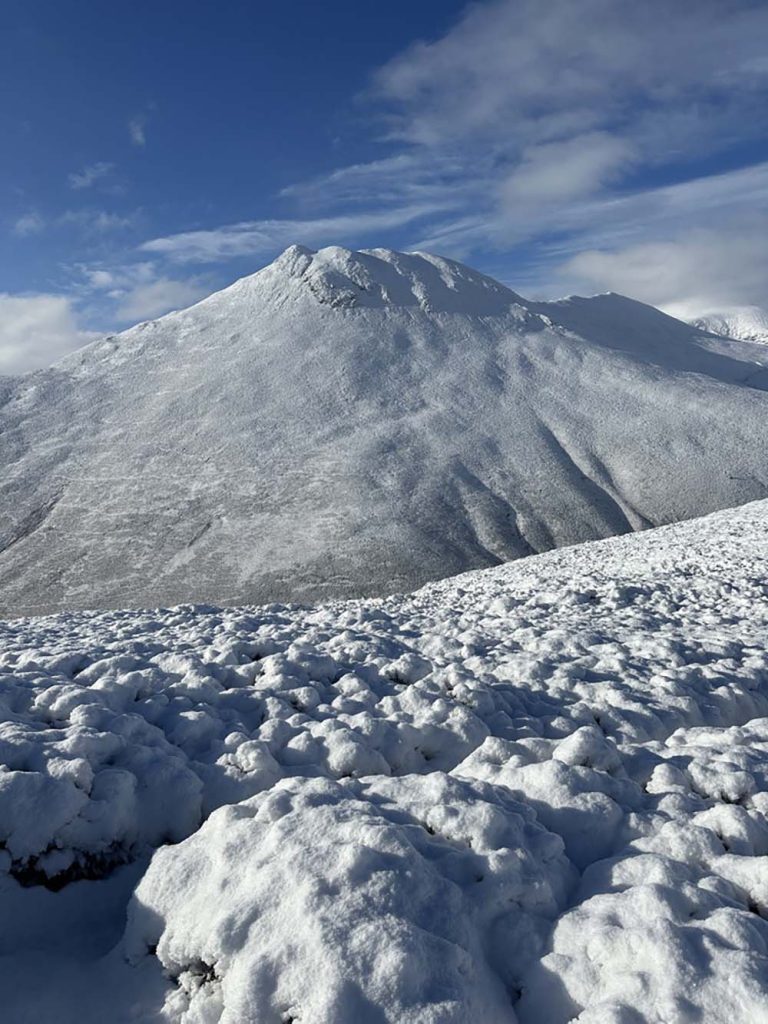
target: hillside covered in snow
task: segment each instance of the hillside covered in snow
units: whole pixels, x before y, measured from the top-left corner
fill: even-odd
[[[693,326],[702,330],[723,336],[739,340],[763,344],[768,344],[768,311],[757,306],[740,306],[703,315],[691,322]]]
[[[57,1024],[288,1024],[568,1024],[762,1024],[768,1013],[768,501],[683,524],[557,551],[427,586],[407,597],[295,606],[229,609],[186,606],[152,612],[85,613],[0,623],[0,981],[7,1024],[56,1020]]]
[[[426,254],[293,247],[267,268],[186,310],[92,344],[48,370],[0,382],[0,611],[8,616],[89,607],[144,607],[199,599],[224,604],[278,600],[311,600],[402,592],[436,578],[560,546],[676,521],[768,494],[768,354],[765,348],[716,338],[644,305],[614,294],[535,304],[460,264]]]

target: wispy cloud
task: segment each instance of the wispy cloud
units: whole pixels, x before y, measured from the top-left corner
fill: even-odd
[[[119,213],[97,208],[86,207],[77,209],[70,209],[47,219],[36,211],[29,211],[17,219],[12,227],[13,233],[19,237],[26,237],[39,234],[46,230],[69,228],[76,228],[87,235],[104,234],[129,228],[135,226],[139,219],[139,211]]]
[[[179,280],[161,276],[151,282],[137,285],[126,292],[116,307],[117,319],[123,322],[133,322],[159,316],[173,310],[187,307],[210,293],[210,288],[195,280]]]
[[[435,41],[413,45],[376,72],[367,99],[377,105],[392,153],[384,159],[339,168],[322,178],[289,186],[281,195],[313,218],[291,222],[298,240],[305,224],[334,228],[339,209],[364,225],[371,212],[394,218],[417,202],[434,207],[425,217],[401,222],[409,229],[408,247],[430,248],[466,259],[497,253],[496,266],[507,263],[511,282],[588,279],[598,286],[601,273],[608,282],[611,253],[626,252],[625,266],[652,244],[655,258],[677,259],[690,233],[706,225],[711,245],[722,232],[725,250],[751,214],[760,216],[768,210],[766,165],[758,164],[725,174],[702,174],[702,159],[758,138],[768,97],[768,65],[764,56],[768,7],[750,0],[654,0],[634,5],[608,0],[549,0],[495,0],[471,5],[451,29]],[[269,239],[281,234],[281,221],[274,232],[262,223],[239,226],[235,234],[264,231]],[[665,302],[669,288],[645,288],[647,298]],[[742,291],[734,270],[721,269],[735,294]],[[680,184],[648,187],[641,182],[668,177]],[[593,255],[576,268],[572,261],[581,252]],[[676,273],[669,274],[683,294],[687,287]],[[211,252],[225,258],[230,249],[226,243]]]
[[[619,289],[665,305],[698,302],[694,278],[698,266],[703,288],[739,302],[766,302],[765,258],[768,253],[768,164],[757,163],[724,173],[712,173],[713,156],[732,148],[743,156],[761,133],[768,88],[764,41],[768,33],[768,6],[753,0],[649,0],[641,5],[605,0],[494,0],[471,4],[443,37],[409,47],[375,73],[364,101],[386,156],[286,186],[279,195],[286,216],[216,224],[147,239],[138,249],[150,270],[95,267],[93,287],[124,317],[152,315],[202,294],[206,283],[181,271],[248,257],[268,257],[295,240],[314,246],[384,244],[429,249],[482,264],[524,291]],[[127,227],[126,217],[103,211],[103,217],[78,213],[83,230],[95,232]],[[146,146],[147,112],[139,113],[127,123],[134,145]],[[737,256],[740,237],[752,268]],[[719,251],[730,255],[720,261],[707,253]]]
[[[194,276],[183,279],[173,278],[162,272],[154,261],[143,261],[137,263],[103,267],[80,266],[78,270],[84,282],[78,290],[83,297],[98,292],[109,300],[110,315],[120,323],[132,323],[161,315],[175,309],[184,308],[209,294],[212,289],[204,279]]]
[[[550,0],[545,6],[537,0],[500,0],[471,6],[454,28],[437,41],[414,45],[381,68],[375,77],[374,90],[387,105],[391,135],[430,147],[465,142],[469,137],[503,151],[575,136],[600,129],[679,147],[682,133],[685,147],[702,140],[713,125],[723,128],[730,108],[759,111],[768,71],[764,57],[764,40],[768,25],[768,8],[748,0],[677,0],[647,0],[642,4],[618,3],[614,0]],[[739,119],[738,132],[758,134],[758,124]],[[707,139],[707,148],[729,134],[718,131],[716,140]],[[653,156],[665,159],[669,154],[659,149]]]
[[[539,143],[523,149],[518,164],[502,183],[501,196],[503,204],[515,211],[521,207],[531,210],[592,195],[616,179],[637,158],[636,150],[627,140],[604,132],[589,132],[569,139]]]
[[[110,175],[114,168],[114,164],[107,162],[98,162],[84,167],[81,171],[70,173],[68,177],[68,181],[70,189],[79,190],[89,188],[99,181]]]
[[[135,225],[138,215],[135,211],[124,215],[100,209],[83,208],[76,210],[67,210],[56,219],[55,223],[60,226],[74,225],[90,233],[103,233],[128,228]]]
[[[208,263],[242,256],[269,253],[297,241],[313,244],[343,243],[352,239],[358,239],[372,232],[380,232],[411,223],[436,212],[437,206],[424,205],[306,220],[264,220],[243,222],[210,229],[186,232],[150,240],[140,246],[141,250],[179,262]]]
[[[460,205],[483,194],[488,169],[484,164],[483,154],[477,154],[473,175],[467,175],[466,158],[443,153],[437,162],[427,151],[411,150],[384,159],[340,168],[329,174],[287,186],[279,195],[295,202],[303,209],[372,207],[379,204],[396,205],[428,204],[438,210]]]
[[[129,120],[128,125],[129,136],[133,144],[140,147],[146,146],[146,126],[147,118],[145,114],[141,114],[135,116]]]
[[[43,217],[37,211],[29,211],[17,219],[13,226],[13,231],[17,236],[22,237],[38,234],[43,231],[46,225]]]

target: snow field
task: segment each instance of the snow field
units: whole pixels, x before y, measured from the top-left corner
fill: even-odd
[[[308,608],[289,606],[226,610],[188,606],[149,613],[113,612],[10,621],[0,626],[0,837],[5,881],[0,884],[0,906],[53,907],[77,886],[96,894],[157,849],[130,902],[123,940],[106,961],[82,953],[77,976],[90,978],[88,1007],[63,983],[58,1020],[116,1020],[285,1024],[496,1022],[606,1024],[768,1021],[768,584],[768,503],[758,503],[677,526],[551,553],[424,587],[413,595]],[[3,945],[7,966],[35,949],[21,933]],[[150,979],[138,1004],[129,979]]]

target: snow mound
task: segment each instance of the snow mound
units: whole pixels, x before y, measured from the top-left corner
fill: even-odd
[[[83,613],[0,623],[0,911],[6,924],[0,940],[0,973],[6,1021],[54,1020],[63,1024],[327,1022],[389,1024],[484,1020],[523,1024],[667,1024],[671,1021],[746,1024],[767,1020],[768,980],[768,503],[753,504],[684,524],[550,553],[427,586],[411,596],[330,604],[231,609],[191,606],[148,612]]]
[[[296,779],[280,783],[268,793],[216,812],[190,842],[159,852],[136,892],[127,929],[127,953],[135,962],[152,950],[179,989],[170,998],[169,1009],[196,1019],[267,1020],[280,1017],[323,1023],[382,1019],[405,1022],[509,1021],[508,987],[520,982],[521,970],[542,945],[549,922],[563,902],[563,879],[569,877],[560,841],[535,823],[531,811],[496,788],[435,774],[339,783],[321,779]],[[495,974],[488,963],[489,949],[504,944],[505,957]]]
[[[324,600],[408,592],[430,580],[559,547],[680,520],[768,495],[768,349],[712,336],[621,295],[533,304],[466,266],[428,254],[292,247],[269,266],[192,307],[94,343],[45,371],[5,381],[0,398],[0,613],[15,615],[94,607],[143,607],[201,601],[223,604]]]

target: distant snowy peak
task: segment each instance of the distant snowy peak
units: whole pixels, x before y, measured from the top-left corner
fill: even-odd
[[[519,296],[498,282],[457,262],[427,253],[404,253],[382,248],[354,251],[338,246],[330,246],[316,251],[300,245],[292,245],[270,265],[246,281],[293,295],[297,288],[308,290],[318,302],[336,308],[418,307],[428,313],[460,313],[468,315],[499,315],[524,302]]]
[[[768,344],[768,311],[758,306],[742,306],[708,313],[692,321],[693,326],[709,332],[739,340]]]

